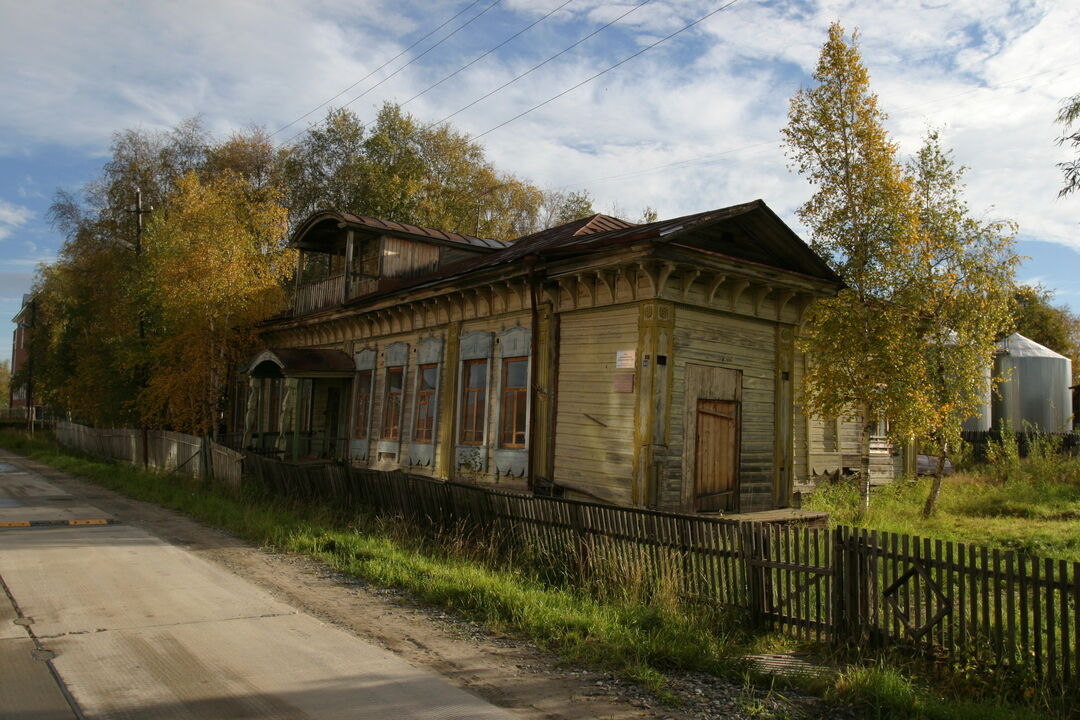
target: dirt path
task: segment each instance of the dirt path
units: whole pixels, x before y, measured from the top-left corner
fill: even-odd
[[[419,603],[404,592],[378,587],[332,570],[320,562],[302,555],[272,552],[252,546],[218,529],[207,527],[177,513],[152,504],[134,500],[29,459],[16,460],[72,493],[112,514],[122,522],[134,524],[168,542],[183,547],[268,590],[277,599],[382,646],[418,666],[429,668],[485,699],[538,720],[629,720],[641,718],[669,718],[673,720],[700,720],[706,718],[837,717],[836,708],[794,693],[770,693],[691,673],[673,679],[671,689],[680,699],[679,705],[663,705],[643,689],[606,673],[563,667],[555,657],[520,639],[496,635],[438,608]]]

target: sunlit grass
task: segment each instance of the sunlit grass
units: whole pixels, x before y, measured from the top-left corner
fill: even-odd
[[[869,513],[860,516],[858,509],[858,491],[851,482],[819,486],[807,503],[808,507],[830,513],[830,522],[893,532],[1022,551],[1042,556],[1080,561],[1080,459],[1069,457],[1039,458],[1022,461],[1003,479],[995,468],[983,467],[944,478],[936,515],[927,519],[922,518],[922,508],[930,488],[930,478],[901,482],[875,489]]]

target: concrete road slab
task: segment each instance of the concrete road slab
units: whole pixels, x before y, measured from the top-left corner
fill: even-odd
[[[17,618],[17,614],[8,597],[0,589],[0,640],[19,638],[26,638],[27,634],[21,626],[14,624]]]
[[[44,650],[52,656],[52,667],[85,716],[94,720],[258,718],[292,720],[349,718],[447,720],[508,720],[514,716],[452,685],[438,675],[414,667],[390,653],[274,599],[267,592],[220,567],[131,525],[11,528],[0,530],[0,574]],[[22,713],[15,717],[69,718],[49,690],[46,678],[61,692],[43,660],[25,660],[34,645],[29,637],[0,638],[0,684],[7,686],[7,667],[17,660],[26,694],[18,701],[42,714]],[[16,500],[0,512],[18,510],[58,494],[39,478],[0,472],[3,497]],[[0,624],[16,618],[6,596],[0,603]],[[0,718],[8,706],[0,696]]]
[[[34,657],[35,648],[32,640],[24,634],[23,638],[0,638],[0,718],[32,718],[36,720],[72,720],[76,717],[60,690],[46,663]]]
[[[221,568],[132,526],[103,526],[12,529],[0,532],[0,572],[24,614],[34,619],[34,632],[40,637],[101,630],[295,613],[294,609],[271,598],[268,594]]]
[[[38,522],[66,522],[74,520],[101,519],[112,520],[111,516],[92,506],[75,498],[61,488],[32,472],[23,470],[10,463],[2,462],[0,466],[0,528],[15,523]]]
[[[370,719],[413,718],[428,720],[475,719],[506,720],[512,716],[424,671],[410,666],[389,653],[329,627],[304,614],[70,635],[50,641],[48,646],[58,653],[54,662],[83,711],[91,718],[135,717],[176,718]]]
[[[46,496],[64,496],[71,497],[66,491],[35,473],[20,468],[8,462],[0,462],[0,476],[4,481],[0,483],[0,497],[27,498]]]

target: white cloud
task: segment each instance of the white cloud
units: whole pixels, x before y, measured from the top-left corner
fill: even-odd
[[[1015,219],[1027,236],[1080,247],[1075,203],[1056,201],[1060,177],[1055,164],[1069,155],[1052,143],[1058,131],[1052,121],[1061,98],[1080,91],[1080,70],[1070,29],[1080,25],[1080,5],[1062,2],[982,0],[914,4],[907,0],[756,3],[744,0],[673,40],[482,139],[494,163],[545,186],[589,187],[601,208],[616,202],[633,214],[647,204],[670,216],[761,197],[787,219],[810,192],[804,180],[788,173],[779,142],[789,97],[809,80],[829,23],[837,18],[849,29],[859,27],[863,54],[895,137],[910,154],[927,125],[942,126],[959,162],[969,166],[970,207]],[[163,127],[200,112],[213,132],[223,133],[256,120],[275,131],[361,78],[464,6],[460,3],[330,0],[313,3],[193,0],[182,4],[101,2],[85,5],[42,0],[9,11],[0,27],[0,92],[6,98],[0,128],[12,151],[39,142],[102,150],[112,132],[128,126]],[[594,38],[452,120],[473,135],[485,131],[717,7],[711,0],[674,0],[650,3]],[[631,7],[631,0],[618,4],[577,0],[496,54],[478,63],[407,107],[424,120],[438,119],[493,89]],[[351,106],[365,118],[385,99],[405,100],[562,2],[510,0]],[[352,99],[404,62],[404,58],[333,103]],[[324,114],[321,110],[278,136],[285,139]],[[411,56],[479,10],[479,6],[417,48]],[[599,180],[687,160],[676,167]]]
[[[11,236],[16,229],[29,221],[34,215],[33,211],[23,206],[14,204],[0,199],[0,241],[4,240]]]

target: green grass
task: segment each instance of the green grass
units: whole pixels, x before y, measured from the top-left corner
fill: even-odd
[[[1037,457],[1018,462],[1006,473],[992,466],[977,467],[944,479],[936,514],[927,520],[922,517],[922,508],[930,488],[930,478],[899,482],[874,490],[869,513],[862,515],[858,512],[858,491],[851,482],[820,486],[808,500],[806,507],[828,512],[833,523],[1022,551],[1042,556],[1078,561],[1080,554],[1080,458],[1062,457]]]
[[[365,516],[346,517],[327,508],[290,504],[251,494],[237,497],[172,476],[145,472],[131,466],[101,462],[61,450],[46,436],[30,440],[18,433],[0,431],[0,446],[125,494],[177,510],[209,525],[224,528],[249,541],[282,551],[302,553],[319,559],[331,567],[381,585],[403,588],[426,602],[450,608],[493,629],[523,637],[558,654],[567,662],[618,672],[653,689],[662,698],[673,700],[664,690],[665,673],[677,670],[705,671],[741,683],[750,678],[744,654],[801,648],[794,641],[774,634],[753,634],[722,609],[681,604],[661,587],[646,591],[648,583],[615,587],[591,587],[589,592],[544,580],[531,570],[527,557],[496,560],[490,547],[471,543],[459,536],[427,541],[397,522]],[[977,699],[964,699],[964,690],[944,698],[928,684],[916,684],[893,665],[872,666],[852,669],[832,681],[802,682],[798,688],[859,709],[860,717],[959,720],[1042,717],[1053,706],[1044,698],[1036,698],[1044,714],[1022,708],[986,691]],[[784,682],[758,676],[756,683],[783,687]]]

